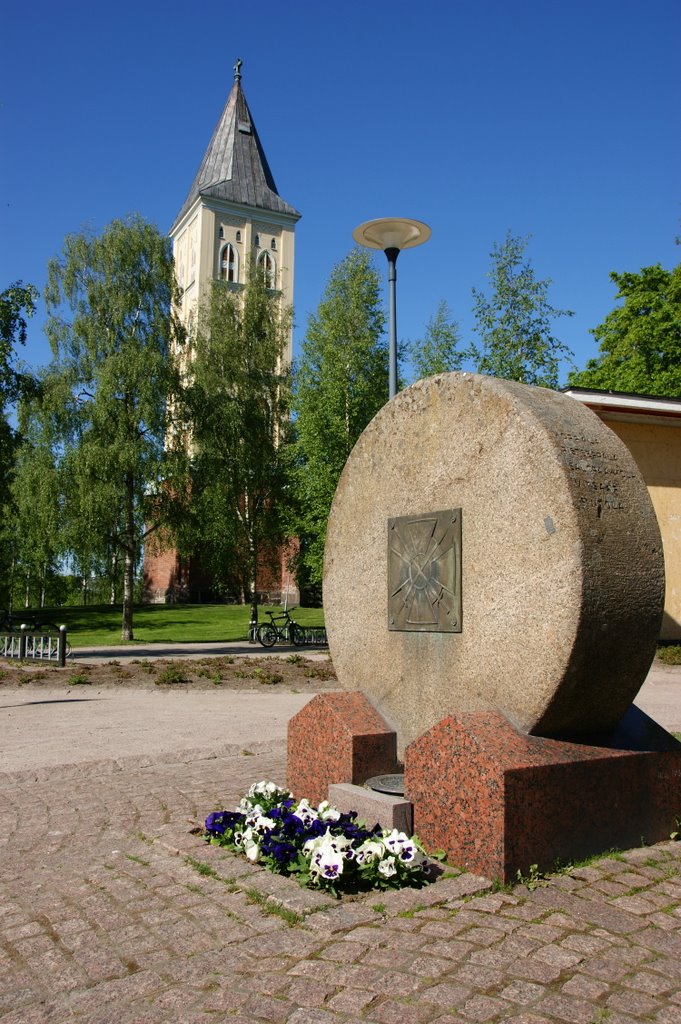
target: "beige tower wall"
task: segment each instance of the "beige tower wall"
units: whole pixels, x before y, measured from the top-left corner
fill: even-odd
[[[647,485],[660,527],[663,543],[666,579],[665,609],[661,634],[661,639],[681,641],[681,420],[667,419],[658,422],[638,422],[617,417],[598,409],[599,416],[617,434],[630,450]]]
[[[181,318],[187,328],[191,329],[199,305],[207,296],[211,282],[219,277],[220,251],[225,244],[232,243],[238,258],[238,284],[244,285],[250,255],[256,259],[266,250],[274,262],[276,276],[275,285],[281,296],[282,306],[289,306],[293,304],[295,246],[294,219],[282,215],[254,209],[252,213],[244,207],[213,201],[209,203],[197,202],[180,223],[173,237],[173,247],[178,283],[183,291],[180,309]],[[292,330],[287,347],[287,360],[292,360]],[[237,241],[237,232],[242,237]],[[224,235],[220,239],[220,228]]]

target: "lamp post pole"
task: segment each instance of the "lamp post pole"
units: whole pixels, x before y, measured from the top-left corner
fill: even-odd
[[[422,222],[404,218],[384,218],[365,222],[353,230],[354,240],[365,247],[383,250],[388,261],[389,309],[389,400],[396,396],[397,390],[397,340],[396,317],[396,264],[398,255],[402,249],[414,247],[427,241],[431,235],[431,228]]]
[[[389,247],[384,251],[388,261],[389,303],[389,400],[396,396],[397,390],[397,343],[396,320],[396,264],[400,249],[393,247]]]

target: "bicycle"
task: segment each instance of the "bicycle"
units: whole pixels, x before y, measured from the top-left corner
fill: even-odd
[[[259,626],[257,632],[257,639],[263,647],[272,647],[277,641],[288,642],[296,646],[304,642],[304,638],[298,625],[291,617],[287,609],[280,613],[266,611],[270,618],[270,622]]]
[[[60,627],[53,622],[25,615],[16,616],[5,609],[0,609],[0,631],[15,632],[20,632],[22,626],[31,632],[59,633]]]

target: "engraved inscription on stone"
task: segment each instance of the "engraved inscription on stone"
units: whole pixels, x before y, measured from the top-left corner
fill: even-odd
[[[388,519],[388,629],[407,631],[461,632],[461,508]]]

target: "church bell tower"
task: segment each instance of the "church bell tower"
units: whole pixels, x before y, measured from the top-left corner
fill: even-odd
[[[301,214],[280,197],[242,89],[241,60],[237,60],[234,69],[234,83],[187,196],[171,228],[177,278],[182,292],[181,316],[186,326],[190,327],[200,299],[204,297],[212,280],[221,279],[237,286],[243,284],[251,256],[271,287],[279,291],[284,306],[292,305],[294,277],[294,231]],[[290,338],[288,356],[292,355]]]
[[[180,317],[191,334],[200,304],[208,296],[212,280],[222,280],[237,289],[243,286],[250,264],[264,275],[269,287],[278,292],[283,306],[292,306],[294,279],[294,231],[301,214],[280,197],[242,88],[242,62],[239,58],[234,65],[234,81],[225,105],[184,202],[170,230],[177,280],[181,291]],[[209,590],[209,582],[194,579],[191,564],[183,563],[174,550],[145,554],[143,599],[150,603],[163,603],[181,600],[201,601],[203,591]],[[286,590],[297,600],[297,587],[287,568],[287,560],[282,553],[280,579],[268,579],[267,591],[275,601]],[[284,357],[292,361],[292,329]]]

